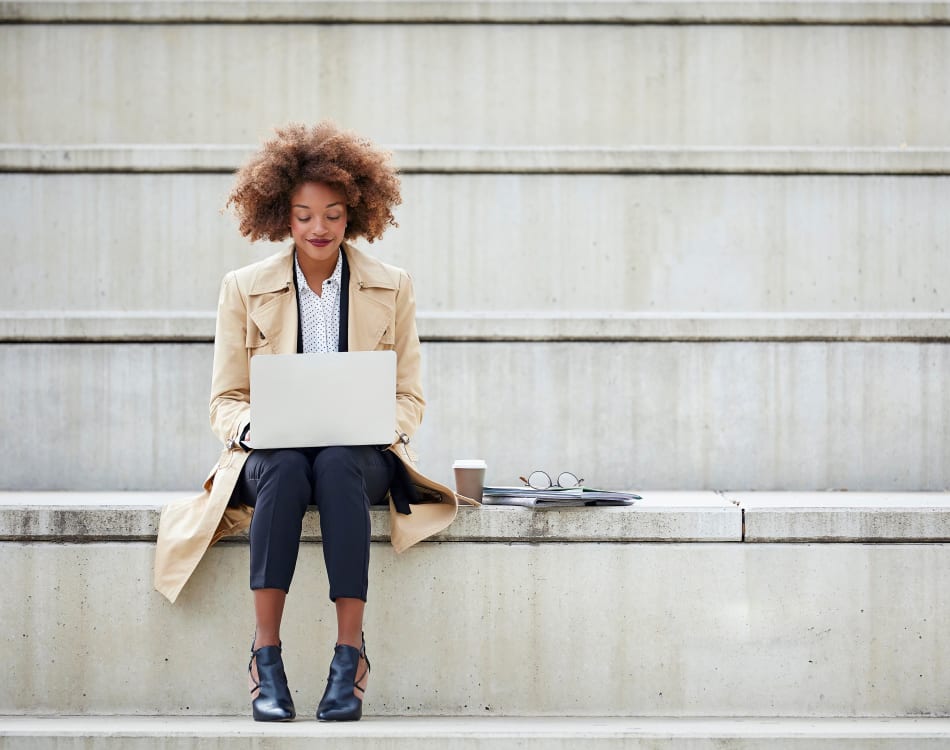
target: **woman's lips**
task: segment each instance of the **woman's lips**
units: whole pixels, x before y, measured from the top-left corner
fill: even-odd
[[[328,246],[331,242],[331,240],[307,239],[308,243],[315,247],[319,247],[320,248]]]

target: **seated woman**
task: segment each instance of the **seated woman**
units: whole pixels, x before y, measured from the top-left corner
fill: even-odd
[[[387,155],[362,138],[324,122],[312,127],[293,125],[281,128],[239,172],[228,204],[234,206],[243,235],[253,241],[293,239],[291,245],[271,257],[226,274],[221,287],[216,326],[210,409],[212,427],[225,446],[199,497],[167,505],[163,510],[156,557],[155,586],[173,602],[209,546],[223,536],[250,527],[250,587],[253,591],[256,626],[249,671],[255,721],[291,721],[296,715],[283,664],[280,628],[285,601],[295,570],[304,513],[310,504],[318,506],[330,599],[336,607],[337,635],[326,689],[315,716],[320,720],[359,720],[370,666],[363,636],[363,614],[368,591],[371,506],[389,502],[392,543],[398,552],[446,527],[455,518],[457,498],[452,491],[417,472],[409,442],[421,422],[424,404],[420,380],[420,355],[412,282],[407,273],[359,251],[346,241],[360,236],[372,243],[394,222],[392,208],[401,202],[399,179]],[[261,354],[395,349],[396,357],[396,422],[391,445],[250,450],[250,359]]]

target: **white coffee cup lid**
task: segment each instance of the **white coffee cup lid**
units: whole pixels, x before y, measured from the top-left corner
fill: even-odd
[[[459,459],[454,462],[453,469],[486,469],[487,465],[485,461],[481,459]]]

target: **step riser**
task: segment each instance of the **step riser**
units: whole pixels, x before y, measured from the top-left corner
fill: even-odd
[[[576,471],[593,486],[663,489],[806,489],[937,490],[950,486],[950,345],[885,343],[428,343],[423,345],[423,375],[428,403],[425,420],[415,442],[422,457],[421,469],[449,484],[455,458],[477,456],[488,460],[490,483],[511,484],[533,468]],[[178,489],[199,486],[219,450],[206,421],[212,345],[117,344],[47,345],[0,345],[0,403],[5,404],[5,429],[18,437],[0,456],[4,489]]]
[[[403,177],[405,206],[399,210],[400,225],[369,251],[413,273],[419,310],[650,311],[940,312],[947,309],[950,252],[950,177],[815,177],[523,175],[410,175]],[[214,310],[220,280],[226,271],[267,255],[269,246],[250,248],[237,232],[235,219],[219,213],[233,179],[227,175],[60,175],[0,174],[0,192],[11,199],[0,204],[0,222],[7,229],[9,246],[23,249],[11,272],[0,278],[0,296],[5,310]],[[62,245],[65,231],[72,249],[67,255],[38,250]],[[57,221],[48,221],[49,206],[56,206]]]
[[[367,706],[370,715],[849,716],[950,715],[950,674],[943,667],[950,655],[944,624],[950,615],[950,548],[946,545],[535,544],[430,543],[397,557],[386,543],[373,545],[366,631],[374,668]],[[243,714],[247,704],[243,673],[252,626],[246,544],[226,544],[212,550],[175,606],[150,589],[153,546],[147,543],[49,544],[0,543],[0,559],[14,594],[0,614],[7,645],[9,678],[0,685],[0,714]],[[329,604],[320,544],[304,544],[282,631],[287,667],[301,712],[311,712],[321,695],[335,631],[333,609]]]
[[[950,28],[938,27],[491,25],[37,25],[4,25],[0,30],[3,69],[10,72],[0,93],[9,113],[0,123],[0,141],[50,143],[91,142],[255,142],[276,123],[330,116],[372,137],[389,143],[603,144],[607,143],[813,145],[948,144],[944,83],[950,75]],[[292,65],[287,61],[311,60],[314,64]]]

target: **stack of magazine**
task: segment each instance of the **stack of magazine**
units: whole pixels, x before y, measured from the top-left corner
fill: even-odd
[[[506,505],[528,507],[539,509],[588,506],[623,506],[632,505],[642,498],[637,494],[594,489],[586,487],[563,488],[555,487],[540,490],[527,486],[486,486],[483,490],[482,503],[486,505]]]

